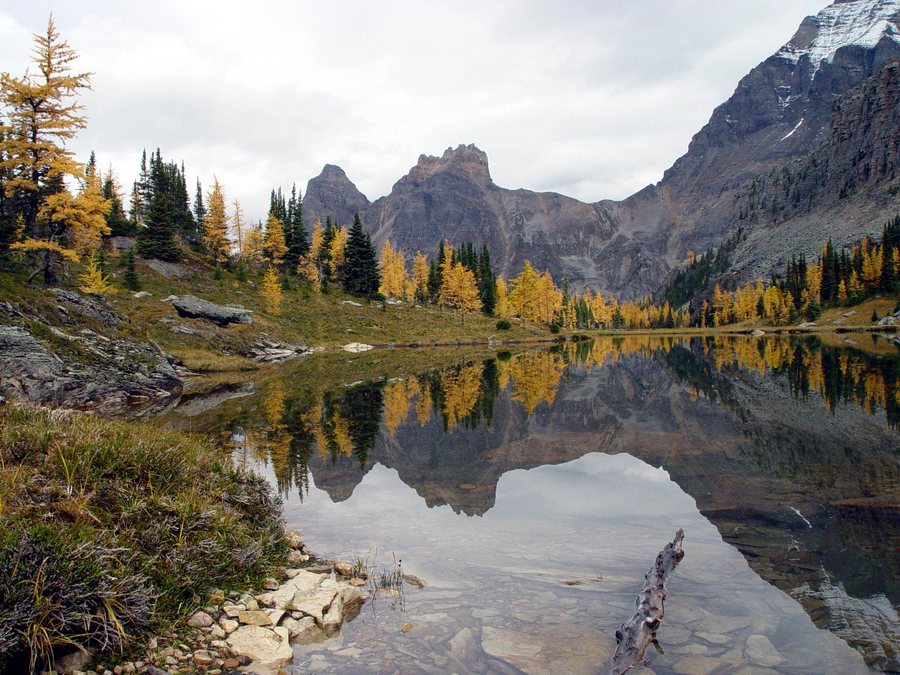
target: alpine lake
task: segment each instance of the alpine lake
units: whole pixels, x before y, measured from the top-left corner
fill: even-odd
[[[282,496],[287,527],[298,529],[317,556],[366,566],[371,591],[399,573],[418,576],[425,588],[406,582],[375,591],[358,616],[325,642],[295,646],[295,672],[368,673],[598,673],[614,648],[616,628],[631,617],[645,574],[662,547],[683,527],[685,556],[668,582],[665,616],[641,673],[831,673],[900,672],[900,347],[895,335],[850,334],[815,337],[624,336],[501,351],[430,350],[428,368],[407,365],[358,382],[354,362],[378,363],[388,351],[343,356],[316,376],[305,358],[287,363],[251,382],[226,383],[181,403],[165,423],[214,435],[232,450],[235,462],[266,475]]]

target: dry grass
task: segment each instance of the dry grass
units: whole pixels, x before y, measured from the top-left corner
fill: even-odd
[[[279,505],[265,480],[236,470],[227,455],[200,438],[176,432],[164,432],[152,425],[100,420],[92,415],[8,407],[0,408],[0,570],[0,672],[14,672],[49,664],[55,654],[77,646],[103,651],[124,650],[133,637],[169,624],[196,604],[204,590],[212,586],[246,586],[283,560],[284,548]]]

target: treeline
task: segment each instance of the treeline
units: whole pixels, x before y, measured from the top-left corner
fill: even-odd
[[[716,249],[710,248],[703,255],[697,256],[690,250],[687,255],[685,268],[677,272],[672,280],[663,290],[661,297],[675,307],[679,307],[685,304],[709,287],[710,280],[728,269],[731,261],[729,256],[744,238],[744,232],[741,227],[736,232],[730,236]]]
[[[761,278],[732,290],[725,290],[716,284],[710,301],[705,300],[693,320],[694,326],[719,326],[737,322],[762,320],[774,325],[791,323],[801,318],[813,321],[818,318],[824,308],[853,305],[877,294],[895,294],[900,292],[900,214],[884,224],[880,243],[866,237],[854,245],[837,250],[830,238],[822,247],[821,252],[815,262],[808,261],[804,255],[792,256],[783,274],[775,276],[766,284]]]

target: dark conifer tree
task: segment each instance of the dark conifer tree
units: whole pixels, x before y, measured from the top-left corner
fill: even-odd
[[[101,189],[102,196],[110,201],[110,209],[106,217],[107,224],[110,229],[110,236],[129,236],[135,234],[135,227],[133,222],[127,217],[121,197],[116,187],[114,178],[111,169],[104,178]]]
[[[820,289],[820,295],[823,302],[830,302],[836,297],[839,284],[838,273],[838,260],[830,237],[827,242],[821,259],[822,265],[822,273]]]
[[[147,207],[145,227],[138,232],[139,253],[146,258],[157,258],[168,261],[177,261],[182,256],[178,241],[179,224],[178,219],[178,190],[179,176],[176,166],[163,164],[158,149],[156,154],[151,156],[149,177],[150,189],[150,199]]]
[[[128,251],[125,256],[123,281],[127,289],[134,291],[140,290],[140,282],[136,270],[134,252],[134,247],[128,249]]]
[[[900,248],[900,215],[884,226],[882,238],[882,265],[879,285],[882,291],[891,292],[897,287],[897,278],[894,261],[894,253],[895,249]]]
[[[496,305],[497,296],[496,289],[496,278],[493,272],[491,264],[490,257],[487,247],[484,244],[478,263],[478,268],[477,279],[479,287],[479,292],[482,302],[482,311],[488,316],[492,315]]]
[[[206,213],[206,209],[200,180],[198,176],[196,180],[196,188],[192,211],[195,222],[199,224],[201,229]]]
[[[302,209],[301,198],[294,183],[287,205],[284,223],[285,239],[287,250],[285,257],[285,267],[292,272],[296,269],[297,264],[302,256],[309,250],[309,244],[302,218]]]
[[[345,257],[344,268],[344,288],[347,292],[359,296],[370,296],[377,293],[380,281],[376,253],[369,236],[363,229],[358,212],[354,217],[354,222],[350,229],[347,243],[344,252]]]
[[[436,256],[429,266],[428,287],[429,300],[432,302],[437,302],[443,281],[442,276],[442,267],[446,258],[443,245],[443,242],[438,244]]]

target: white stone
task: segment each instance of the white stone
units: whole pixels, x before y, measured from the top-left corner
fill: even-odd
[[[231,649],[237,654],[249,657],[253,660],[253,669],[261,673],[266,672],[274,673],[283,666],[291,662],[293,658],[293,651],[290,646],[290,639],[288,630],[282,627],[271,629],[258,626],[243,626],[229,636],[227,641]]]
[[[352,342],[342,346],[342,350],[352,353],[358,353],[368,351],[374,348],[372,345],[365,344],[365,343]]]

